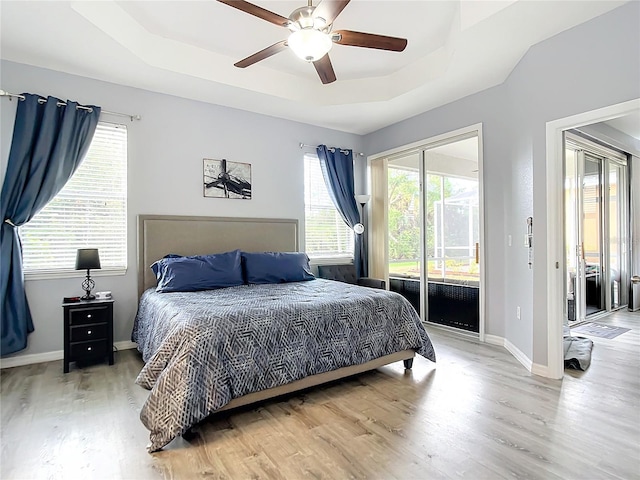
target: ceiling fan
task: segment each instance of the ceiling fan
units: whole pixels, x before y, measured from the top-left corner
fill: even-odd
[[[267,58],[288,48],[292,49],[295,54],[304,60],[313,64],[323,84],[328,84],[334,82],[336,78],[328,53],[334,43],[344,45],[402,52],[408,43],[406,39],[381,35],[345,30],[332,31],[333,22],[351,0],[323,0],[316,6],[312,6],[312,0],[308,0],[308,5],[295,10],[286,18],[249,2],[242,0],[217,0],[220,2],[282,27],[288,28],[291,32],[287,40],[282,40],[234,64],[237,68],[245,68]]]

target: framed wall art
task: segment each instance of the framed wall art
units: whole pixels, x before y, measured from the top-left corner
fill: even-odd
[[[251,164],[238,162],[232,162],[225,159],[219,160],[205,158],[203,161],[203,188],[205,197],[218,198],[251,199],[252,194],[251,177]]]

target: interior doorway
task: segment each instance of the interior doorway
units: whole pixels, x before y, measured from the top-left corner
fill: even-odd
[[[563,330],[563,321],[567,303],[566,294],[566,275],[564,271],[565,245],[563,237],[564,225],[564,217],[563,210],[555,206],[562,205],[564,192],[564,174],[563,170],[564,146],[564,132],[570,130],[597,123],[618,121],[627,118],[635,119],[640,113],[640,99],[634,99],[625,102],[551,121],[546,123],[546,194],[544,198],[547,231],[546,243],[543,247],[548,260],[544,268],[546,312],[543,316],[547,331],[547,365],[535,365],[535,373],[546,377],[558,379],[562,378],[564,373]],[[640,168],[634,168],[631,182],[635,187],[635,195],[632,190],[632,203],[636,209],[632,209],[633,253],[633,269],[631,273],[640,272],[640,242],[640,234],[639,223],[635,218],[640,210],[640,177],[637,173]],[[636,148],[631,151],[634,157],[635,166],[640,155],[640,151]]]
[[[629,215],[627,157],[622,153],[586,138],[575,131],[569,131],[565,133],[564,178],[565,193],[564,198],[565,209],[564,216],[566,283],[567,296],[565,318],[569,326],[593,319],[627,305],[630,262],[629,247]]]

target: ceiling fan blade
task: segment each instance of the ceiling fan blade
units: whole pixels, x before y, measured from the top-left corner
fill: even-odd
[[[272,12],[249,2],[242,0],[218,0],[219,2],[230,6],[277,25],[286,27],[289,23],[289,19]]]
[[[336,81],[336,77],[328,53],[320,59],[314,62],[312,62],[323,84],[328,84]]]
[[[342,11],[346,7],[350,0],[322,0],[320,4],[315,8],[313,15],[315,17],[320,17],[326,20],[326,25],[332,24],[335,19]]]
[[[358,32],[347,30],[340,30],[332,32],[333,35],[339,35],[339,38],[333,40],[335,43],[343,45],[362,47],[401,52],[407,47],[407,40],[402,38],[393,37],[381,35]]]
[[[286,40],[283,40],[264,49],[234,64],[237,68],[245,68],[278,53],[283,50],[287,48]]]

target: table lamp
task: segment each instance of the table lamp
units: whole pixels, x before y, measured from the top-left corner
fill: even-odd
[[[97,248],[86,248],[77,250],[76,263],[75,270],[87,270],[86,279],[82,283],[82,288],[85,292],[85,295],[80,300],[91,300],[95,299],[95,296],[91,294],[91,290],[95,287],[95,282],[90,278],[90,269],[99,269],[101,268],[98,250]]]

